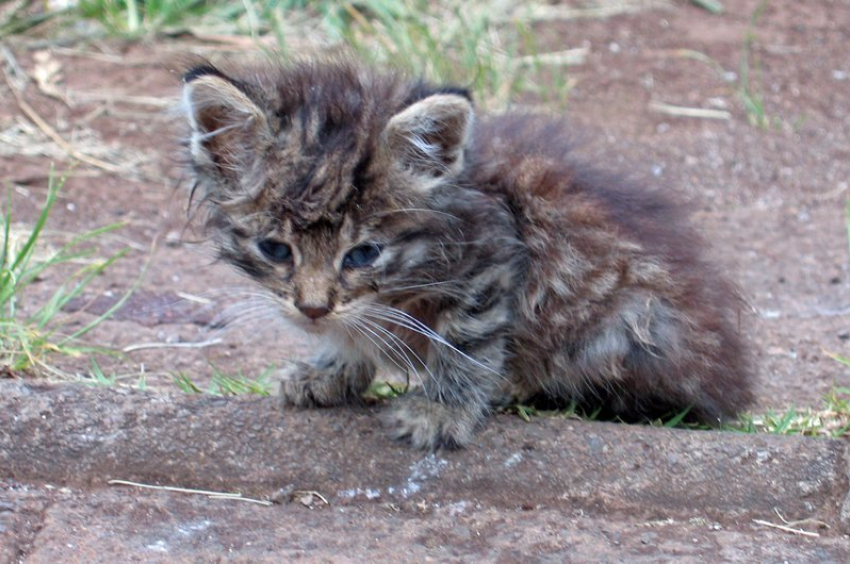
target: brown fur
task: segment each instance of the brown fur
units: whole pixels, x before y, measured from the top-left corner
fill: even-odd
[[[476,120],[467,93],[454,87],[435,88],[394,73],[376,73],[344,59],[242,70],[230,74],[206,65],[186,73],[184,99],[191,127],[190,154],[211,230],[221,255],[268,289],[283,317],[307,332],[321,336],[328,350],[283,374],[283,401],[296,405],[335,405],[355,400],[369,384],[377,366],[388,366],[421,377],[421,389],[395,400],[384,418],[393,435],[424,448],[465,445],[490,408],[509,401],[541,399],[604,405],[612,414],[631,419],[654,417],[690,407],[693,417],[712,423],[737,413],[751,402],[749,357],[734,325],[740,301],[735,289],[701,256],[702,245],[677,207],[659,194],[575,163],[565,124],[531,116],[482,116]]]

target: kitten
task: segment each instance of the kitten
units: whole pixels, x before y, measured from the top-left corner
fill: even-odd
[[[206,63],[185,73],[183,99],[190,127],[189,156],[219,254],[269,291],[281,316],[305,331],[319,336],[327,348],[309,363],[298,364],[285,375],[281,393],[286,406],[332,406],[358,401],[381,366],[418,377],[422,387],[395,399],[382,416],[392,435],[425,449],[466,446],[490,409],[511,401],[544,400],[606,406],[606,411],[626,419],[652,418],[689,408],[692,417],[711,424],[737,413],[752,401],[750,363],[735,323],[740,301],[736,292],[701,255],[702,243],[669,199],[574,162],[565,126],[556,120],[525,116],[476,116],[467,90],[412,81],[397,73],[380,73],[343,58],[226,72]]]

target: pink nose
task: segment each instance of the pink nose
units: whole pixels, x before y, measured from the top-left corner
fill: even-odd
[[[311,319],[317,319],[322,317],[326,315],[330,312],[330,308],[327,306],[316,306],[310,305],[296,304],[296,306],[303,314]]]

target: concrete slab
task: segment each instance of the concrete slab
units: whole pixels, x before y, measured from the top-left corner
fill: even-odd
[[[20,546],[22,558],[29,563],[82,562],[278,562],[299,560],[329,562],[520,562],[652,562],[672,558],[684,562],[846,562],[850,556],[847,538],[840,536],[813,538],[795,536],[745,523],[732,527],[698,518],[688,519],[642,520],[593,516],[577,511],[565,512],[558,509],[529,510],[494,508],[473,501],[423,506],[414,510],[404,510],[389,504],[368,502],[307,508],[296,502],[269,507],[169,493],[110,489],[80,490],[64,488],[44,491],[51,500],[36,535]],[[35,487],[28,490],[29,499],[38,498]]]
[[[104,487],[111,478],[157,484],[232,491],[263,498],[287,499],[293,490],[319,491],[335,508],[389,504],[408,511],[462,504],[512,511],[551,511],[605,516],[622,515],[645,520],[701,518],[725,525],[748,523],[754,518],[776,520],[775,508],[789,519],[813,518],[828,524],[834,532],[849,530],[841,518],[847,492],[846,442],[836,440],[713,432],[695,432],[541,417],[528,423],[511,416],[493,417],[469,450],[424,454],[387,439],[377,420],[377,409],[279,410],[274,398],[169,397],[121,389],[95,389],[74,385],[41,385],[0,381],[0,476],[20,482],[79,487]]]

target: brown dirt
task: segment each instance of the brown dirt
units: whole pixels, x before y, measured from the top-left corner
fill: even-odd
[[[587,130],[589,141],[583,151],[600,166],[629,170],[694,203],[696,222],[712,244],[714,255],[740,283],[756,312],[742,320],[755,345],[759,368],[759,409],[816,406],[834,385],[850,386],[849,370],[827,356],[826,351],[850,356],[850,277],[844,209],[850,185],[850,6],[846,1],[772,1],[754,30],[751,70],[763,93],[768,128],[750,126],[736,78],[755,1],[725,2],[727,13],[713,17],[685,2],[611,18],[540,22],[535,30],[540,47],[554,51],[581,46],[591,49],[586,63],[566,70],[577,82],[568,99],[568,111],[577,127]],[[102,363],[133,384],[143,375],[149,389],[175,391],[171,374],[184,371],[203,384],[214,366],[255,376],[268,365],[304,349],[294,337],[270,328],[233,323],[225,330],[218,329],[225,305],[238,301],[247,284],[222,265],[214,263],[186,223],[186,189],[177,149],[180,117],[131,95],[176,102],[180,83],[172,68],[177,55],[195,50],[218,57],[216,46],[176,41],[168,43],[108,43],[47,52],[61,66],[60,86],[65,102],[44,95],[31,82],[24,91],[26,101],[67,140],[105,160],[126,165],[126,173],[113,175],[82,164],[72,170],[50,224],[48,241],[61,242],[70,234],[120,220],[127,226],[104,240],[102,255],[131,244],[130,256],[108,270],[82,303],[89,311],[75,313],[80,323],[131,287],[148,259],[144,279],[128,307],[91,334],[94,342],[118,348],[141,343],[190,343],[221,337],[224,343],[203,349],[149,348]],[[51,161],[64,171],[70,161],[53,145],[33,127],[16,103],[8,84],[0,82],[0,132],[19,131],[24,143],[16,150],[0,139],[0,176],[13,190],[16,221],[32,220],[43,200]],[[14,523],[40,522],[50,530],[76,518],[73,512],[44,519],[44,500],[36,496],[12,513]],[[675,117],[652,110],[651,102],[729,111],[729,120]],[[550,516],[538,517],[524,530],[521,511],[502,518],[489,513],[482,518],[508,539],[505,522],[521,531],[548,530]],[[40,55],[23,41],[10,45],[21,67],[31,74]],[[575,546],[592,541],[596,524],[573,517],[564,527],[577,523]],[[58,286],[63,274],[47,275],[34,288],[33,303]],[[123,531],[132,526],[133,514],[117,508],[118,500],[96,501],[117,514]],[[137,511],[160,512],[185,511],[158,497]],[[457,553],[430,552],[435,559],[489,557],[464,548]],[[457,541],[438,532],[447,522],[436,519],[431,542],[449,546]],[[88,368],[85,360],[56,359],[57,365],[71,372]],[[729,559],[770,559],[775,552],[730,553]],[[652,554],[652,542],[629,536],[625,542]],[[716,63],[711,64],[686,56],[682,50],[700,51]],[[712,552],[683,552],[658,546],[660,553],[696,556]],[[402,517],[391,525],[403,536],[406,526]],[[327,554],[304,548],[300,554],[320,558]],[[49,547],[34,561],[51,561]],[[6,485],[7,493],[24,486]]]

